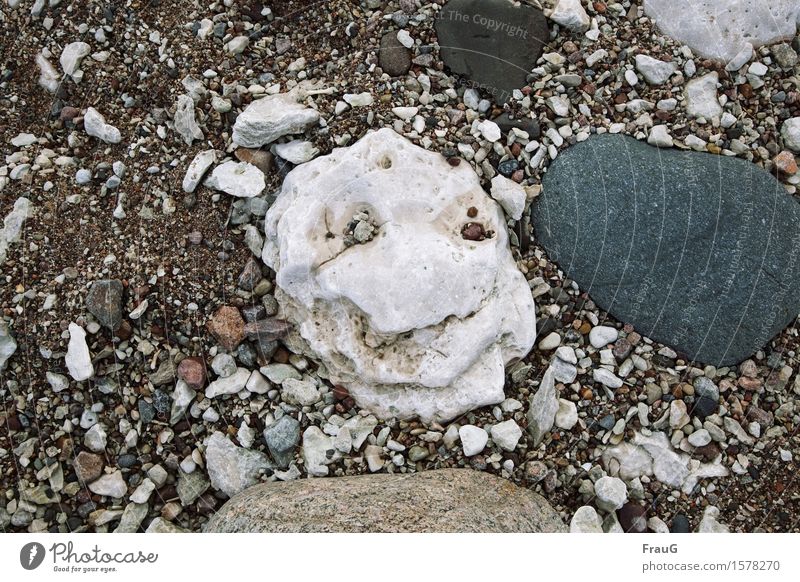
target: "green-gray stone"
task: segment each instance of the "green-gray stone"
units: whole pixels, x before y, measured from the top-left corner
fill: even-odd
[[[533,211],[535,236],[553,260],[602,308],[621,321],[632,324],[640,333],[668,345],[692,359],[717,366],[732,365],[749,357],[795,319],[800,309],[800,205],[771,174],[749,162],[735,158],[652,147],[622,135],[596,135],[560,154],[543,179],[543,192]]]
[[[442,7],[436,18],[435,24],[441,56],[444,62],[453,72],[464,76],[492,95],[497,103],[505,103],[511,96],[514,89],[520,89],[526,85],[528,73],[535,67],[545,45],[549,40],[549,31],[546,18],[540,10],[526,4],[516,5],[508,0],[451,0]]]

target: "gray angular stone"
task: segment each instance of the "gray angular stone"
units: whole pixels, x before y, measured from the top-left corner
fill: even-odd
[[[800,206],[769,173],[744,160],[701,153],[661,150],[621,135],[596,135],[560,154],[547,173],[532,214],[536,236],[551,257],[602,308],[624,322],[630,323],[643,335],[669,345],[697,361],[717,366],[734,365],[750,356],[795,319],[800,309],[800,242],[794,233],[800,232]]]
[[[183,507],[189,507],[207,490],[210,485],[209,481],[200,470],[196,470],[191,473],[186,473],[180,469],[176,487],[176,491]]]
[[[552,429],[559,406],[559,403],[554,383],[554,369],[549,367],[546,371],[535,394],[531,399],[528,414],[527,412],[528,430],[532,437],[534,442],[534,446],[538,446],[544,438],[544,435]]]
[[[435,22],[436,31],[443,61],[451,71],[466,77],[494,96],[496,102],[505,103],[511,96],[514,89],[520,89],[526,85],[528,72],[534,68],[545,44],[549,42],[549,32],[546,18],[540,10],[527,5],[515,5],[507,0],[450,0],[440,11]]]
[[[86,297],[86,308],[102,325],[107,327],[114,331],[120,326],[122,319],[123,293],[124,288],[122,282],[116,279],[106,280],[95,281],[92,285]]]
[[[280,469],[286,469],[294,458],[294,451],[298,444],[300,439],[300,424],[297,420],[290,416],[284,415],[273,424],[265,429],[263,435],[271,456]]]
[[[214,488],[223,492],[230,497],[257,483],[261,473],[272,469],[273,465],[263,453],[238,447],[226,438],[221,432],[217,431],[210,436],[206,445],[206,459],[208,472],[211,484]]]
[[[476,532],[565,532],[566,528],[556,512],[543,497],[490,474],[466,469],[444,469],[407,474],[381,474],[269,483],[256,486],[229,501],[213,516],[205,528],[206,532],[232,533],[237,532],[353,532]]]

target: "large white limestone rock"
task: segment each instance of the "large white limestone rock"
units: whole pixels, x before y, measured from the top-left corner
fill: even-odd
[[[233,142],[241,147],[256,148],[272,143],[282,136],[301,133],[318,122],[320,118],[319,112],[300,103],[306,94],[303,88],[298,88],[290,92],[267,96],[251,103],[237,118],[233,128]]]
[[[502,208],[481,188],[477,175],[465,164],[453,168],[438,154],[421,149],[387,128],[368,134],[357,143],[295,168],[286,178],[277,199],[267,215],[263,261],[275,270],[282,316],[296,324],[286,341],[293,350],[308,354],[323,363],[332,382],[346,386],[359,405],[381,416],[443,421],[474,408],[503,401],[504,365],[527,354],[535,340],[535,310],[529,286],[512,259]],[[461,232],[469,222],[471,234],[481,228],[491,235],[482,240],[467,240]],[[472,219],[466,213],[472,206],[478,211]]]
[[[689,46],[693,51],[701,56],[726,62],[732,60],[750,45],[756,47],[793,38],[800,20],[800,3],[796,0],[645,0],[644,7],[646,14],[655,21],[661,32]]]

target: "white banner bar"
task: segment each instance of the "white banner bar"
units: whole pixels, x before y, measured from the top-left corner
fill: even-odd
[[[592,581],[664,580],[699,581],[800,580],[800,534],[575,535],[527,534],[195,534],[171,535],[103,534],[53,535],[0,534],[0,581],[83,579],[87,578],[118,581],[167,580],[206,580],[257,579],[261,580],[290,579],[358,582],[405,577],[429,580],[537,580],[570,581],[586,575]]]

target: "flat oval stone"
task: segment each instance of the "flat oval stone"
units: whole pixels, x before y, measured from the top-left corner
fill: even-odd
[[[497,103],[505,103],[511,96],[512,91],[524,87],[528,73],[535,67],[545,45],[549,40],[547,21],[541,11],[524,4],[516,6],[507,0],[450,0],[439,12],[435,24],[442,60],[455,73],[465,76],[493,95]]]
[[[206,527],[207,532],[229,533],[238,532],[311,532],[370,533],[393,532],[565,532],[566,528],[556,512],[542,496],[491,474],[465,469],[444,469],[410,474],[381,474],[267,483],[254,486],[231,499],[211,518]]]
[[[768,172],[746,161],[717,155],[656,148],[622,135],[596,135],[560,154],[543,179],[543,191],[533,211],[535,235],[553,260],[586,291],[599,306],[644,335],[668,345],[697,361],[717,366],[733,365],[751,356],[797,317],[800,307],[800,206]]]

